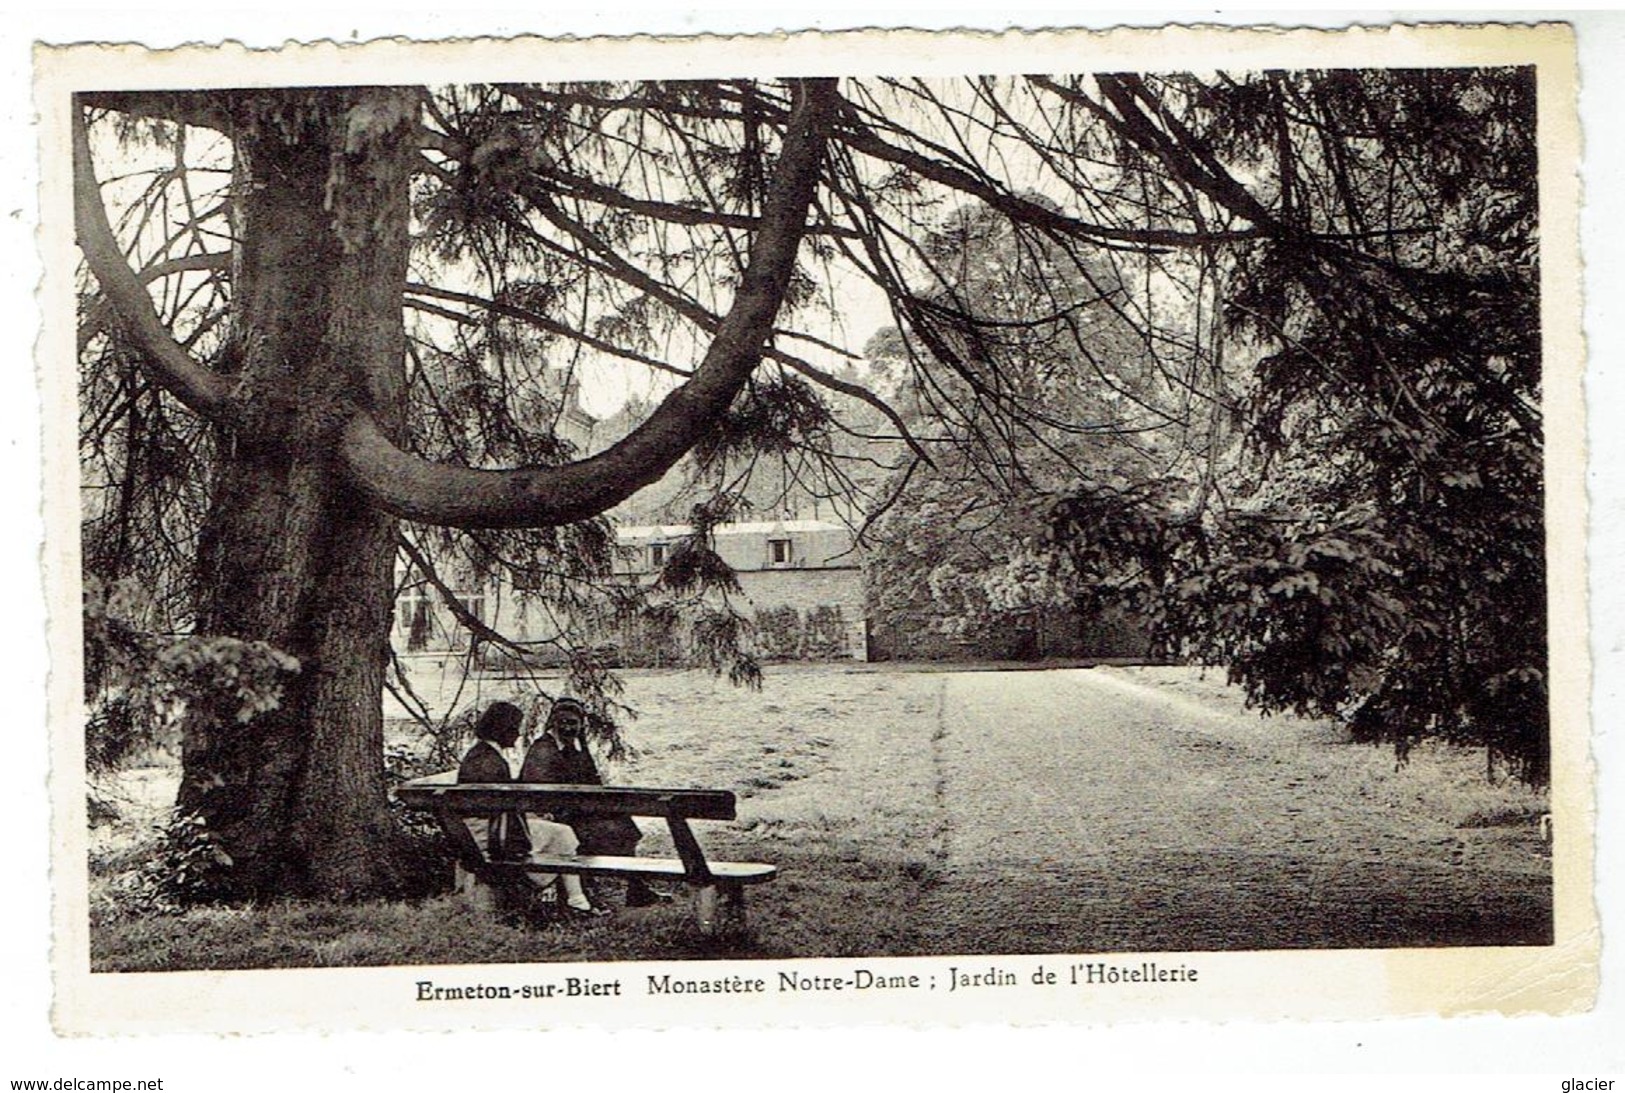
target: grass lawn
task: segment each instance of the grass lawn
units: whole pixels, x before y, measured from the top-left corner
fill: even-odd
[[[695,672],[638,672],[627,679],[627,699],[645,713],[629,732],[638,754],[634,760],[603,771],[611,783],[731,788],[740,800],[736,823],[694,825],[709,855],[721,859],[766,860],[780,866],[779,880],[749,889],[752,940],[721,944],[699,935],[686,899],[592,923],[537,924],[480,920],[451,895],[417,903],[290,903],[251,907],[196,908],[179,915],[134,916],[122,912],[112,894],[118,871],[140,859],[142,826],[173,785],[173,770],[134,771],[126,822],[98,832],[92,851],[92,964],[99,971],[378,965],[509,961],[831,956],[910,951],[920,893],[933,879],[937,841],[932,743],[939,676],[786,666],[774,668],[761,692],[744,691]],[[674,854],[661,821],[642,820],[646,834],[640,853]]]
[[[781,867],[777,881],[749,889],[752,937],[720,945],[698,935],[686,900],[582,924],[480,918],[450,895],[420,902],[298,903],[192,909],[177,915],[131,915],[116,897],[121,876],[142,858],[153,813],[173,784],[173,769],[131,771],[124,820],[94,832],[91,855],[91,945],[93,970],[110,971],[743,957],[766,958],[901,955],[944,951],[945,939],[974,936],[980,907],[975,882],[947,866],[961,799],[946,800],[945,722],[953,722],[954,674],[858,667],[776,666],[760,692],[743,691],[695,672],[629,672],[626,698],[644,714],[628,731],[638,757],[604,772],[611,783],[731,788],[739,798],[739,820],[730,824],[696,824],[701,841],[716,858],[770,861]],[[1534,836],[1534,817],[1545,809],[1544,798],[1512,784],[1485,782],[1482,753],[1425,747],[1402,769],[1387,750],[1339,745],[1334,728],[1289,718],[1259,719],[1213,676],[1182,668],[1111,670],[1192,706],[1191,729],[1180,728],[1179,747],[1217,756],[1287,756],[1294,776],[1331,801],[1359,809],[1369,837],[1399,832],[1383,849],[1404,869],[1413,828],[1431,840],[1444,831],[1456,842],[1436,864],[1419,841],[1414,852],[1425,869],[1483,866],[1492,879],[1508,868],[1537,882],[1549,863]],[[1102,937],[1072,928],[1064,901],[1054,919],[1010,930],[978,951],[1100,951]],[[646,820],[643,854],[671,854],[662,824]],[[998,817],[977,816],[978,827],[998,831]],[[1152,833],[1151,850],[1174,847]]]

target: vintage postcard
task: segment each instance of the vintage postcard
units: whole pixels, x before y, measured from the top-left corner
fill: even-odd
[[[47,332],[42,342],[51,603],[56,1027],[63,1033],[497,1027],[1026,1023],[1584,1012],[1598,989],[1586,622],[1575,49],[1566,26],[1434,26],[1324,31],[1181,29],[972,35],[874,32],[766,37],[37,49]]]

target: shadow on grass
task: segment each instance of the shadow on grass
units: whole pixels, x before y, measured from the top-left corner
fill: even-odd
[[[774,883],[749,889],[750,933],[734,939],[711,939],[700,935],[685,891],[672,904],[622,911],[600,921],[570,921],[481,914],[451,895],[426,900],[341,903],[298,901],[239,907],[197,907],[175,915],[136,916],[105,909],[92,918],[92,971],[122,972],[501,963],[793,958],[899,954],[917,950],[915,907],[921,890],[932,882],[931,870],[918,864],[779,855],[782,876]]]

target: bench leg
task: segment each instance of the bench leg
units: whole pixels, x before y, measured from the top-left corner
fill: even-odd
[[[723,935],[742,935],[748,929],[743,886],[736,883],[701,885],[695,892],[695,912],[701,933],[708,937]]]
[[[698,886],[694,893],[694,905],[696,918],[701,933],[708,937],[715,935],[719,926],[720,908],[719,889],[715,884]]]
[[[494,887],[484,883],[474,874],[466,869],[460,864],[455,864],[454,887],[457,894],[468,902],[472,909],[483,914],[493,914],[498,908],[498,894]]]
[[[723,930],[741,936],[748,932],[748,924],[744,888],[742,884],[725,884],[722,889],[723,899]]]

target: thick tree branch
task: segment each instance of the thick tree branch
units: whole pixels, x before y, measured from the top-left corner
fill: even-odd
[[[1102,92],[1117,110],[1120,117],[1117,129],[1145,150],[1159,157],[1179,179],[1208,196],[1220,206],[1262,228],[1272,229],[1275,234],[1291,235],[1296,233],[1277,218],[1221,165],[1199,140],[1153,97],[1142,80],[1134,75],[1096,77]],[[1159,129],[1135,102],[1136,96],[1153,104],[1169,132]],[[1045,86],[1057,91],[1055,85],[1046,82]]]
[[[122,91],[118,92],[85,92],[76,96],[80,105],[93,108],[113,110],[123,114],[153,118],[178,124],[229,132],[230,122],[218,93],[162,91]]]
[[[229,271],[231,255],[228,251],[199,253],[171,259],[147,267],[136,274],[139,284],[146,285],[163,278],[186,272],[223,273]],[[85,309],[78,336],[78,345],[81,353],[91,338],[104,330],[110,318],[110,304],[105,295],[98,295],[89,302]]]
[[[111,229],[102,201],[89,147],[88,134],[82,111],[76,107],[73,122],[75,222],[78,243],[93,274],[144,352],[143,364],[151,379],[203,417],[219,420],[226,414],[231,385],[230,379],[203,366],[178,345],[156,314],[144,286],[126,262]]]
[[[352,480],[377,505],[397,515],[429,523],[477,527],[547,526],[568,523],[598,514],[663,476],[714,424],[742,388],[759,361],[793,271],[810,210],[826,142],[825,130],[835,97],[833,80],[806,80],[797,85],[796,102],[747,266],[731,307],[692,379],[672,392],[641,427],[605,452],[562,467],[528,467],[502,471],[443,466],[404,451],[392,443],[368,415],[357,415],[346,426],[341,456]]]

